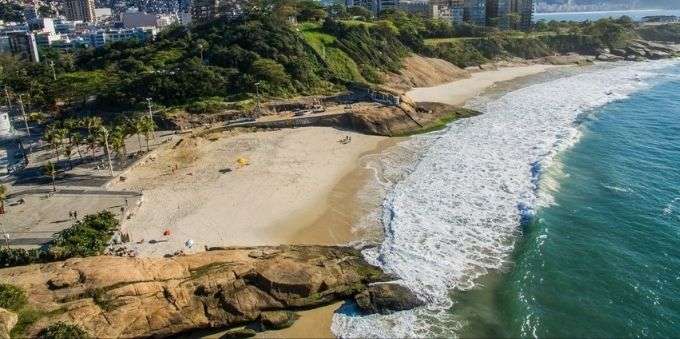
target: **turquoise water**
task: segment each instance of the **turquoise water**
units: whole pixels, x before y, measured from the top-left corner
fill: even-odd
[[[514,267],[497,289],[498,310],[502,318],[501,331],[505,336],[570,337],[678,337],[680,330],[680,80],[661,80],[656,86],[633,95],[628,99],[611,103],[597,110],[584,121],[581,127],[583,135],[577,145],[559,155],[557,164],[546,172],[542,181],[556,181],[550,185],[554,203],[538,210],[533,223],[525,226],[525,233],[515,252]],[[680,69],[674,66],[667,74],[676,74]]]
[[[342,337],[520,337],[565,338],[673,337],[680,333],[680,159],[680,64],[676,61],[642,62],[572,69],[473,104],[485,114],[451,123],[444,131],[413,137],[399,147],[421,155],[390,188],[383,205],[382,224],[385,236],[380,245],[363,249],[366,259],[395,275],[427,304],[423,308],[386,315],[361,316],[347,312],[334,315],[332,331]]]

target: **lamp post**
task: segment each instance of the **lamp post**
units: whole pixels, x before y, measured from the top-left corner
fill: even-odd
[[[146,99],[148,107],[148,112],[149,118],[153,120],[152,109],[152,98],[149,97],[147,98]]]
[[[256,91],[256,104],[258,116],[261,114],[260,95],[259,91],[259,87],[261,84],[261,82],[257,82],[255,83]]]
[[[28,137],[32,137],[31,136],[24,107],[22,97],[22,95],[19,95],[18,98],[21,114],[22,114],[26,131]]]

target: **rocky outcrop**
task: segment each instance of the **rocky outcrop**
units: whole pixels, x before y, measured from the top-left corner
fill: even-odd
[[[369,314],[376,313],[386,314],[398,311],[412,309],[424,305],[409,289],[401,285],[394,283],[378,283],[370,286],[365,290],[355,296],[356,303],[362,311]]]
[[[27,291],[29,308],[42,316],[26,328],[24,335],[35,336],[44,328],[57,322],[77,325],[93,337],[161,337],[204,328],[227,328],[247,324],[258,324],[266,328],[279,328],[290,326],[297,317],[292,311],[301,308],[309,308],[352,297],[367,290],[369,284],[392,279],[377,268],[365,263],[359,251],[350,248],[314,246],[282,246],[274,247],[221,249],[192,255],[167,258],[129,258],[108,256],[70,259],[66,261],[0,269],[0,282],[12,284]],[[401,309],[403,304],[412,305],[412,294],[400,290],[399,296],[408,301],[384,303],[373,297],[384,293],[368,292],[377,310]],[[233,335],[247,335],[239,332]]]
[[[470,117],[481,113],[475,111],[439,103],[433,103],[423,102],[415,103],[407,96],[401,95],[399,106],[385,106],[378,108],[373,107],[367,108],[360,108],[353,110],[350,116],[351,121],[349,127],[363,133],[388,136],[397,136],[413,134],[425,132],[442,127],[448,122],[461,118]]]
[[[390,88],[397,91],[405,92],[416,87],[429,87],[434,86],[464,78],[470,77],[470,73],[462,69],[447,61],[441,59],[424,57],[416,54],[413,54],[403,60],[403,67],[399,74],[388,74],[384,87]]]
[[[668,45],[642,40],[635,40],[627,45],[625,48],[613,49],[611,50],[605,49],[598,51],[597,60],[604,61],[619,61],[624,60],[635,61],[667,59],[678,55],[678,51],[672,45]]]

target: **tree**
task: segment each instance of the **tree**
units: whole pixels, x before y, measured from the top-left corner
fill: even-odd
[[[82,126],[86,128],[88,132],[88,136],[92,135],[94,130],[97,130],[101,125],[102,127],[102,119],[101,117],[93,116],[88,116],[81,120],[81,122]]]
[[[23,7],[18,4],[9,2],[2,2],[0,5],[0,20],[8,22],[20,22],[24,21]]]
[[[142,116],[129,120],[129,125],[134,132],[137,135],[139,150],[140,153],[142,150],[142,145],[141,136],[144,132],[144,121]]]
[[[119,125],[114,127],[110,136],[110,144],[113,151],[118,155],[119,161],[124,162],[126,157],[125,140],[126,135],[123,127]]]
[[[518,29],[521,21],[521,16],[519,13],[513,12],[508,14],[507,14],[506,18],[510,29]]]
[[[98,144],[98,140],[96,135],[92,134],[90,134],[87,138],[88,150],[91,151],[91,159],[94,161],[96,157],[96,152]]]
[[[256,78],[256,79],[263,80],[269,83],[274,86],[279,86],[283,85],[288,82],[290,78],[285,69],[282,65],[271,59],[262,58],[255,61],[252,66],[252,70]]]
[[[52,162],[48,161],[43,168],[45,175],[50,176],[52,180],[53,192],[56,192],[56,175],[58,171],[58,167]]]
[[[348,8],[348,13],[353,17],[359,17],[360,19],[369,20],[371,19],[373,15],[372,12],[365,8],[360,6],[352,6]]]
[[[324,19],[326,16],[326,12],[322,5],[318,2],[313,0],[305,0],[298,2],[299,13],[296,18],[300,21],[318,21]]]
[[[332,5],[327,8],[328,15],[332,18],[337,20],[338,19],[340,20],[349,18],[349,14],[346,6],[342,4],[337,4],[337,3]]]
[[[102,121],[101,117],[93,116],[88,116],[81,120],[82,126],[86,128],[88,133],[87,140],[88,146],[92,153],[92,160],[94,160],[96,152],[97,144],[97,138],[94,132],[98,130],[102,125]]]
[[[72,143],[76,150],[79,156],[81,163],[83,162],[83,157],[81,151],[80,146],[83,142],[83,138],[81,134],[78,132],[74,132],[71,137],[72,139]]]
[[[141,123],[142,131],[144,134],[146,140],[146,144],[147,152],[150,151],[149,142],[149,141],[151,137],[155,131],[156,126],[154,120],[149,117],[145,116],[141,118]]]
[[[73,149],[73,144],[70,142],[69,142],[64,145],[64,155],[66,156],[68,164],[68,168],[69,170],[73,169],[72,161],[71,160],[71,156]]]

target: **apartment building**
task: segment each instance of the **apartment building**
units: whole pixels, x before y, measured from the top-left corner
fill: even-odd
[[[65,0],[64,5],[65,9],[65,13],[64,13],[68,20],[72,21],[95,22],[96,20],[95,8],[95,4],[94,0]]]

